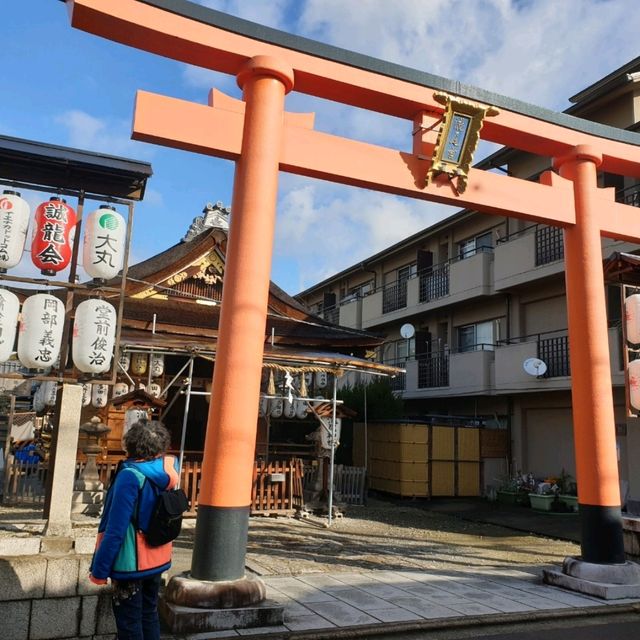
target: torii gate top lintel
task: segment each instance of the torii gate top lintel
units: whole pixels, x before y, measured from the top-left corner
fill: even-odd
[[[562,155],[578,144],[595,144],[603,154],[603,169],[618,174],[640,177],[640,134],[584,120],[567,114],[555,112],[430,74],[259,25],[185,0],[120,0],[116,3],[106,0],[67,0],[73,26],[122,43],[201,67],[236,75],[246,60],[258,54],[280,57],[291,65],[295,73],[295,90],[331,100],[412,120],[421,109],[441,113],[444,107],[433,98],[433,91],[441,91],[500,108],[500,114],[484,123],[482,134],[483,139],[549,157]]]

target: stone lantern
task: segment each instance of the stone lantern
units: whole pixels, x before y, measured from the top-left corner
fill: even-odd
[[[76,483],[73,499],[72,512],[88,515],[99,515],[103,499],[104,484],[100,481],[96,460],[97,456],[102,450],[99,442],[101,438],[111,431],[110,427],[100,422],[99,416],[94,416],[90,421],[80,426],[80,430],[87,435],[87,442],[82,450],[86,457],[86,464]]]

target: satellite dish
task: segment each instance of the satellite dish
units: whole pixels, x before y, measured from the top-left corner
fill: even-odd
[[[401,326],[400,330],[400,334],[403,338],[408,339],[412,338],[413,337],[415,333],[415,329],[413,325],[409,323],[406,323]]]
[[[543,375],[547,371],[547,367],[546,363],[542,360],[538,358],[533,357],[525,360],[523,364],[524,371],[528,374],[534,376],[539,376]]]

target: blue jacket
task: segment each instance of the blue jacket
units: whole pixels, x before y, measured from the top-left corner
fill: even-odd
[[[104,580],[109,577],[121,580],[141,579],[164,571],[171,566],[172,542],[156,547],[149,547],[141,530],[146,530],[157,499],[157,491],[174,488],[179,480],[178,462],[174,456],[165,456],[147,461],[124,460],[107,493],[91,568],[91,575],[98,580]]]

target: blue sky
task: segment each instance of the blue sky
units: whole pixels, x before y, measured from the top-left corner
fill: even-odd
[[[559,111],[569,106],[568,97],[640,54],[637,47],[640,19],[635,0],[399,0],[393,4],[387,0],[199,0],[202,4],[280,29],[468,83]],[[132,253],[134,262],[144,259],[179,241],[207,201],[231,204],[233,163],[129,140],[135,90],[140,89],[205,103],[210,86],[239,97],[234,79],[119,45],[70,28],[65,6],[56,0],[22,0],[1,3],[5,33],[0,53],[6,96],[0,103],[0,133],[149,161],[154,169],[145,200],[137,206]],[[281,174],[272,280],[293,294],[454,212],[447,207]],[[290,111],[316,111],[316,128],[400,149],[410,148],[410,123],[312,99],[293,93],[286,100]],[[29,194],[28,200],[37,205],[39,194]],[[27,256],[20,269],[28,273]]]

